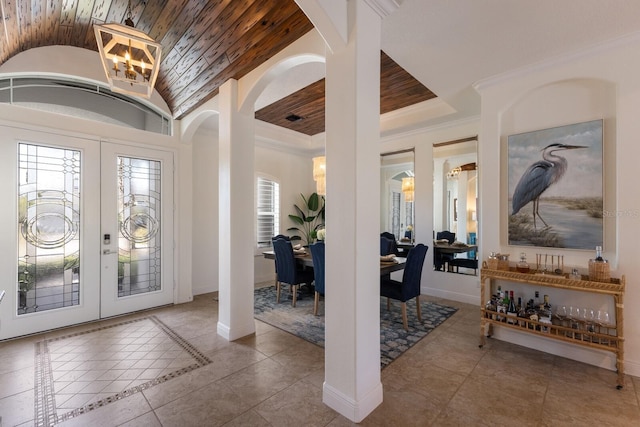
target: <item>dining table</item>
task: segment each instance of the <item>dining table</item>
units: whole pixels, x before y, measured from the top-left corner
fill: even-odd
[[[434,241],[434,260],[436,261],[440,258],[441,254],[451,254],[468,253],[477,250],[477,245],[471,245],[463,243],[452,243],[438,242]],[[442,264],[438,265],[437,269],[444,268],[446,262],[442,262]],[[448,271],[448,265],[447,268]]]
[[[380,276],[385,276],[389,275],[393,272],[403,270],[406,263],[406,258],[400,257],[395,257],[391,260],[387,261],[380,260]],[[296,262],[303,266],[313,268],[313,263],[311,255],[308,251],[304,253],[296,253],[294,250],[294,257]],[[275,260],[275,251],[264,251],[263,254],[264,258]]]
[[[434,243],[434,249],[439,251],[443,253],[447,253],[452,254],[469,252],[477,250],[477,245],[459,244],[451,243],[453,244],[445,243]]]

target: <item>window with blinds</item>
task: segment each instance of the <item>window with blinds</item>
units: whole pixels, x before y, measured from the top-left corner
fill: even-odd
[[[271,246],[271,237],[279,234],[279,183],[265,178],[257,177],[257,244],[258,248]]]

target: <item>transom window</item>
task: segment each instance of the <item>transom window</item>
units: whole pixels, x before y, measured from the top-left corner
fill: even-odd
[[[114,124],[166,135],[171,135],[171,118],[149,104],[128,96],[110,91],[109,89],[95,84],[74,80],[67,80],[59,78],[39,77],[13,77],[0,80],[0,103],[7,103],[24,107]]]

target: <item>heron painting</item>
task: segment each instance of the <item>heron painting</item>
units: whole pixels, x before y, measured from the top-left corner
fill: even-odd
[[[603,236],[602,132],[602,119],[588,122],[508,136],[509,183],[509,244],[519,245],[589,249],[601,244]]]

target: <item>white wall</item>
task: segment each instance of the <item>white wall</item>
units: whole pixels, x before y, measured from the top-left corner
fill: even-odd
[[[506,232],[507,222],[506,139],[511,134],[602,118],[604,122],[604,172],[605,210],[609,215],[604,217],[605,237],[605,257],[611,261],[614,277],[625,275],[627,279],[624,325],[626,373],[640,376],[640,330],[634,327],[640,320],[640,312],[632,308],[640,299],[640,291],[635,284],[640,273],[640,266],[637,262],[637,239],[640,229],[640,203],[635,176],[640,148],[636,142],[640,129],[637,113],[640,109],[640,59],[637,54],[640,49],[639,40],[628,39],[618,41],[612,45],[553,63],[537,64],[534,68],[495,78],[479,84],[478,89],[482,96],[482,107],[479,161],[481,250],[507,252],[521,251],[522,247],[510,247],[507,243]],[[614,361],[610,354],[588,350],[522,334],[498,331],[494,336],[575,359],[612,369]],[[593,251],[561,250],[553,249],[554,253],[564,254],[565,266],[586,267]],[[581,295],[569,296],[556,294],[556,303],[561,303],[564,298],[586,304],[600,304],[591,297]],[[528,255],[538,252],[550,252],[542,248],[527,248]]]
[[[217,130],[201,128],[192,138],[193,152],[193,234],[192,247],[193,291],[195,295],[218,290],[218,212],[218,159]],[[294,213],[293,204],[301,205],[300,193],[307,195],[315,191],[315,183],[312,177],[312,156],[287,150],[274,148],[273,144],[261,144],[259,135],[255,153],[255,173],[280,182],[280,233],[291,234],[286,230],[295,224],[288,219],[288,214]],[[261,249],[255,249],[255,283],[274,280],[274,262],[263,258]],[[255,241],[246,243],[255,246]]]
[[[193,291],[194,295],[210,292],[218,291],[218,151],[218,134],[217,129],[210,129],[200,128],[192,139],[193,155],[193,206],[192,271]],[[207,120],[217,120],[217,116]]]
[[[302,207],[301,193],[307,196],[316,191],[315,183],[312,176],[312,163],[311,156],[283,150],[279,150],[258,144],[256,148],[255,166],[256,174],[262,174],[267,177],[271,177],[280,183],[280,230],[281,234],[293,235],[286,229],[296,225],[288,218],[288,214],[295,214],[294,204]],[[254,269],[255,281],[257,283],[274,280],[274,262],[263,258],[261,250],[256,250]]]

